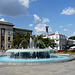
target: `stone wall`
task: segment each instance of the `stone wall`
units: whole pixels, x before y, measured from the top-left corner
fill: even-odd
[[[8,44],[10,44],[10,49],[11,47],[11,46],[13,39],[13,26],[4,25],[0,25],[0,50],[1,48],[2,43],[1,36],[4,36],[4,42],[5,50],[9,49],[8,48]],[[5,29],[5,34],[3,35],[1,35],[1,29]],[[8,41],[8,37],[10,37],[10,41]],[[10,34],[8,34],[8,31],[10,31]]]

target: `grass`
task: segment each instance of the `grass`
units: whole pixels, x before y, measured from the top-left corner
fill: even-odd
[[[53,53],[65,54],[75,54],[75,51],[73,50],[68,51],[70,50],[66,51],[56,51]]]

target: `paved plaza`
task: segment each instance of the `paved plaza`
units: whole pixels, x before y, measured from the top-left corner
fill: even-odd
[[[27,63],[24,65],[18,65],[20,64],[16,65],[15,64],[13,65],[9,64],[9,65],[0,64],[0,75],[75,75],[75,60],[71,61],[58,63],[42,63],[44,62],[40,63],[28,63],[27,65]]]

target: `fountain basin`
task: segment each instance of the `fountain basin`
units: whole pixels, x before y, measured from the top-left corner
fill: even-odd
[[[40,49],[36,48],[38,49],[34,48],[30,48],[26,49],[10,49],[5,52],[45,52],[49,51],[50,53],[50,49],[44,48],[46,49]]]
[[[39,59],[17,59],[11,58],[8,56],[9,57],[5,56],[0,56],[0,61],[15,62],[37,62],[44,61],[42,62],[47,61],[53,61],[62,60],[69,59],[69,57],[67,56],[53,55],[51,55],[51,58],[47,58]]]
[[[9,56],[11,57],[9,58],[22,59],[37,59],[35,58],[39,59],[42,58],[40,59],[46,58],[50,58],[50,49],[11,49],[6,51],[8,57]]]
[[[56,55],[50,53],[51,50],[49,49],[34,49],[30,48],[32,49],[10,49],[6,51],[7,55],[8,56],[0,56],[0,61],[4,61],[13,62],[34,62],[47,61],[51,61],[62,60],[69,59],[69,57],[68,56]]]

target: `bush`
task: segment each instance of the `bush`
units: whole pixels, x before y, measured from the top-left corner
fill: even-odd
[[[58,52],[65,52],[67,50],[58,50]]]

